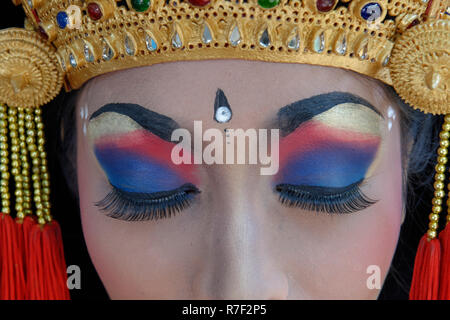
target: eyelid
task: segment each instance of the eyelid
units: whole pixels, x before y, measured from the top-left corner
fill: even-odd
[[[277,123],[282,135],[285,136],[292,132],[303,123],[312,119],[316,116],[331,109],[340,104],[350,103],[359,104],[372,110],[382,119],[384,119],[384,117],[380,111],[374,107],[366,100],[353,94],[346,92],[328,92],[330,93],[321,94],[294,102],[281,108],[280,109],[277,114]]]
[[[110,103],[101,107],[92,114],[89,119],[90,122],[103,114],[108,113],[125,116],[131,119],[141,127],[150,132],[167,141],[171,141],[171,135],[173,131],[179,127],[178,123],[171,118],[162,114],[156,112],[137,104],[127,103]]]

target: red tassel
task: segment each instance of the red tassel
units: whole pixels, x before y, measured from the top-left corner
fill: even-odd
[[[439,291],[439,299],[444,300],[450,300],[450,223],[440,232],[439,237],[441,245],[442,256],[441,259],[440,284]]]
[[[24,218],[22,222],[18,222],[17,225],[19,242],[21,245],[22,250],[23,254],[24,268],[25,271],[28,270],[28,265],[29,251],[30,251],[29,247],[31,231],[32,227],[37,224],[36,218],[33,216],[29,215]]]
[[[67,283],[66,265],[64,257],[60,227],[55,220],[43,226],[37,225],[32,227],[29,245],[29,260],[27,286],[28,299],[39,300],[65,300],[70,299]]]
[[[415,260],[413,276],[410,292],[409,296],[410,300],[434,300],[438,299],[438,292],[441,251],[439,239],[428,240],[427,233],[421,239],[418,248]]]
[[[24,299],[25,295],[25,282],[23,261],[23,257],[17,233],[16,224],[12,217],[7,214],[0,213],[0,261],[1,265],[0,272],[0,300],[13,300]]]

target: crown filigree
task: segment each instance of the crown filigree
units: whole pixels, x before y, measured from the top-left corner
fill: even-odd
[[[27,28],[38,31],[44,41],[54,46],[61,73],[65,74],[65,90],[78,89],[88,80],[98,75],[112,71],[170,61],[216,59],[240,59],[295,63],[303,63],[346,68],[380,80],[395,87],[405,100],[427,112],[442,112],[442,106],[449,99],[448,76],[438,67],[448,60],[449,18],[446,12],[449,2],[436,0],[129,0],[125,1],[107,0],[86,1],[78,0],[12,0],[16,4],[22,4],[28,17]],[[429,63],[424,75],[411,66],[408,53],[417,58],[414,63]],[[426,92],[411,93],[418,88],[408,86],[408,82],[420,83]],[[77,23],[72,8],[79,8],[78,28],[73,28]],[[447,48],[439,44],[443,36],[446,40]],[[435,25],[429,23],[439,18],[440,23]],[[441,106],[434,110],[433,104],[440,102]],[[397,41],[402,44],[393,51]],[[416,46],[415,37],[422,39]],[[428,36],[434,37],[432,42],[426,40]],[[421,50],[428,50],[425,58]],[[403,75],[402,70],[406,70],[409,76]],[[433,105],[426,101],[430,97]],[[436,27],[440,30],[430,33]],[[396,52],[397,58],[390,58]],[[411,74],[421,74],[416,78]]]

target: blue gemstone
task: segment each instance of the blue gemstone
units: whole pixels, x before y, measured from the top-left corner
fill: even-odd
[[[62,11],[58,13],[56,18],[58,25],[61,29],[63,29],[67,26],[68,22],[68,16],[66,12],[64,11]]]
[[[370,2],[363,6],[361,10],[361,17],[366,20],[370,21],[374,21],[378,19],[381,15],[382,11],[382,9],[381,5],[375,2]]]

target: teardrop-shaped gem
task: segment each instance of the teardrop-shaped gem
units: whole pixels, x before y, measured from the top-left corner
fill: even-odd
[[[74,68],[78,67],[77,66],[77,62],[73,54],[74,53],[70,53],[69,55],[69,59],[70,65]]]
[[[300,46],[300,39],[298,33],[296,33],[288,42],[288,47],[289,49],[298,50]]]
[[[67,71],[66,69],[66,65],[64,59],[62,57],[58,56],[58,59],[60,63],[61,67],[63,70],[63,71]]]
[[[345,34],[336,45],[336,49],[335,49],[338,54],[343,55],[346,53],[347,46],[347,42]]]
[[[182,42],[180,37],[177,31],[176,30],[172,38],[172,46],[175,48],[181,48],[182,46]]]
[[[203,43],[207,44],[211,42],[212,41],[212,37],[211,32],[207,24],[205,22],[202,35],[202,39]]]
[[[314,40],[313,44],[313,48],[317,53],[321,53],[324,51],[325,45],[325,39],[324,32],[321,32]]]
[[[127,34],[126,36],[125,34],[124,42],[126,53],[129,55],[133,55],[135,54],[135,50],[134,43]]]
[[[383,68],[384,67],[387,66],[388,62],[389,64],[390,55],[387,55],[384,59],[382,63]]]
[[[240,43],[241,39],[241,37],[239,29],[237,25],[235,25],[230,35],[229,40],[232,46],[236,46]]]
[[[363,60],[367,59],[368,55],[368,45],[369,44],[365,43],[358,53],[359,57]]]
[[[433,70],[431,70],[426,74],[425,79],[426,84],[430,90],[433,90],[437,88],[441,80],[441,76],[440,73]]]
[[[147,49],[151,52],[157,50],[157,44],[155,40],[148,34],[146,33],[145,39],[146,43],[146,45]]]
[[[112,49],[107,42],[103,40],[103,47],[102,56],[103,60],[107,61],[111,60],[114,55],[114,53]]]
[[[268,32],[268,31],[267,27],[262,34],[259,41],[260,46],[264,47],[268,47],[270,44],[270,40]]]
[[[87,43],[84,43],[84,55],[87,62],[93,62],[94,60],[95,59],[93,54]]]

